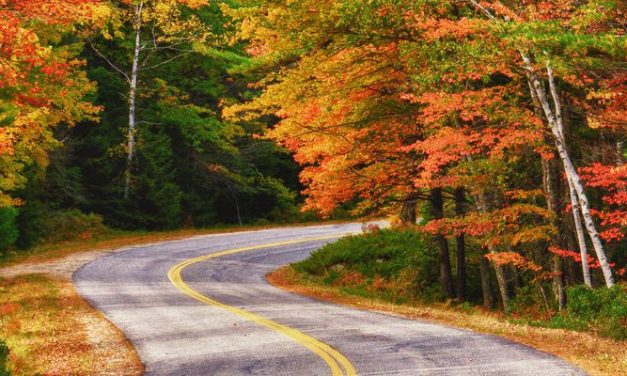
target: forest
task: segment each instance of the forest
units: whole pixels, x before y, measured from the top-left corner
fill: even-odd
[[[533,289],[538,304],[558,311],[565,308],[569,286],[609,287],[626,282],[627,254],[627,167],[624,163],[627,110],[626,16],[624,2],[612,0],[560,1],[428,0],[274,1],[266,0],[0,0],[0,209],[0,251],[20,252],[40,243],[94,236],[105,228],[150,231],[213,226],[301,222],[320,219],[389,218],[393,226],[420,233],[420,241],[409,235],[403,239],[433,250],[439,298],[509,309],[518,295]]]

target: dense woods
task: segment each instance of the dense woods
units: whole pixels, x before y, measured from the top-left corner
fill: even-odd
[[[103,225],[124,229],[162,230],[183,227],[204,227],[219,223],[250,223],[256,221],[291,221],[301,218],[296,206],[299,187],[296,166],[287,153],[268,140],[254,139],[250,135],[263,133],[268,123],[232,123],[224,120],[220,112],[223,105],[255,93],[246,87],[250,77],[236,71],[238,67],[250,63],[240,44],[233,41],[233,24],[222,14],[219,3],[200,1],[56,1],[52,0],[24,1],[13,0],[0,3],[3,21],[0,74],[2,113],[0,179],[2,246],[28,247],[43,240],[60,238],[59,229],[70,228],[76,233],[95,234]]]
[[[316,213],[325,217],[346,213],[356,216],[394,215],[395,224],[422,233],[436,256],[441,298],[476,302],[507,309],[520,292],[533,290],[539,304],[563,310],[568,286],[611,287],[624,280],[627,260],[627,168],[625,164],[626,113],[625,5],[614,1],[438,1],[373,0],[367,1],[141,0],[0,0],[0,165],[0,250],[24,248],[59,235],[59,229],[69,227],[82,237],[101,227],[157,230],[231,223],[301,220]]]

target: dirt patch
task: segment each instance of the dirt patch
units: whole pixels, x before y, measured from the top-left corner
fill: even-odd
[[[484,312],[475,310],[468,312],[444,305],[398,305],[375,299],[349,295],[341,291],[339,287],[320,285],[312,282],[292,267],[284,266],[267,275],[268,282],[284,290],[330,302],[357,308],[381,312],[418,320],[425,320],[488,334],[498,335],[560,357],[580,367],[591,375],[624,376],[627,368],[627,343],[600,337],[590,333],[582,333],[558,329],[542,328],[519,324],[514,324],[489,312]]]
[[[80,322],[84,325],[86,334],[86,339],[91,347],[93,354],[93,364],[97,375],[133,376],[143,374],[143,367],[134,348],[124,336],[123,333],[107,320],[99,312],[89,312],[79,317]]]
[[[113,253],[123,251],[130,248],[124,248],[113,250],[98,250],[88,251],[71,254],[61,258],[40,262],[26,262],[6,267],[0,268],[0,276],[6,278],[13,278],[21,275],[34,274],[44,274],[67,281],[71,280],[72,275],[76,269],[83,265],[100,257]]]

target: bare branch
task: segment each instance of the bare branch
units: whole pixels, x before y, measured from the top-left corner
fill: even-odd
[[[191,50],[180,54],[176,55],[171,58],[164,61],[148,67],[143,67],[139,69],[142,70],[147,70],[156,68],[160,66],[168,63],[176,59],[184,56],[187,55],[192,52]]]
[[[126,80],[126,81],[130,83],[130,78],[127,73],[126,73],[121,69],[114,64],[101,52],[95,47],[91,40],[88,40],[89,43],[91,47],[96,53],[99,56],[107,62],[112,68],[118,72],[123,75]]]
[[[497,20],[497,19],[490,11],[490,10],[485,7],[475,0],[468,0],[472,5],[478,9],[483,13],[489,18],[492,20]]]

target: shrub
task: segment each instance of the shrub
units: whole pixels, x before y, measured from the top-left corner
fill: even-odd
[[[105,233],[107,229],[103,222],[103,217],[93,213],[87,214],[83,213],[79,210],[73,209],[74,210],[59,211],[50,213],[42,225],[43,240],[52,242],[79,239],[87,240],[95,236]]]
[[[409,230],[381,230],[362,235],[347,237],[327,245],[312,253],[309,258],[294,265],[296,269],[313,276],[320,277],[324,283],[345,286],[352,293],[362,294],[369,293],[396,300],[403,298],[417,298],[430,301],[439,299],[441,294],[438,282],[438,273],[437,252],[429,248],[429,243],[421,233]]]
[[[615,286],[609,289],[607,288],[591,289],[583,285],[569,288],[567,291],[566,321],[575,321],[568,323],[574,326],[587,327],[598,332],[600,335],[617,339],[627,339],[627,286]]]
[[[9,349],[8,347],[4,341],[0,340],[0,376],[10,376],[11,374],[7,367],[9,366],[7,364],[8,360],[9,353]]]
[[[39,242],[43,234],[43,225],[47,214],[47,210],[42,203],[36,200],[28,200],[25,204],[19,208],[19,213],[16,220],[17,227],[19,228],[19,235],[16,241],[16,246],[23,249],[30,248]]]
[[[10,207],[0,208],[0,253],[1,253],[7,250],[9,246],[13,245],[16,240],[18,236],[18,230],[16,225],[17,209]]]

